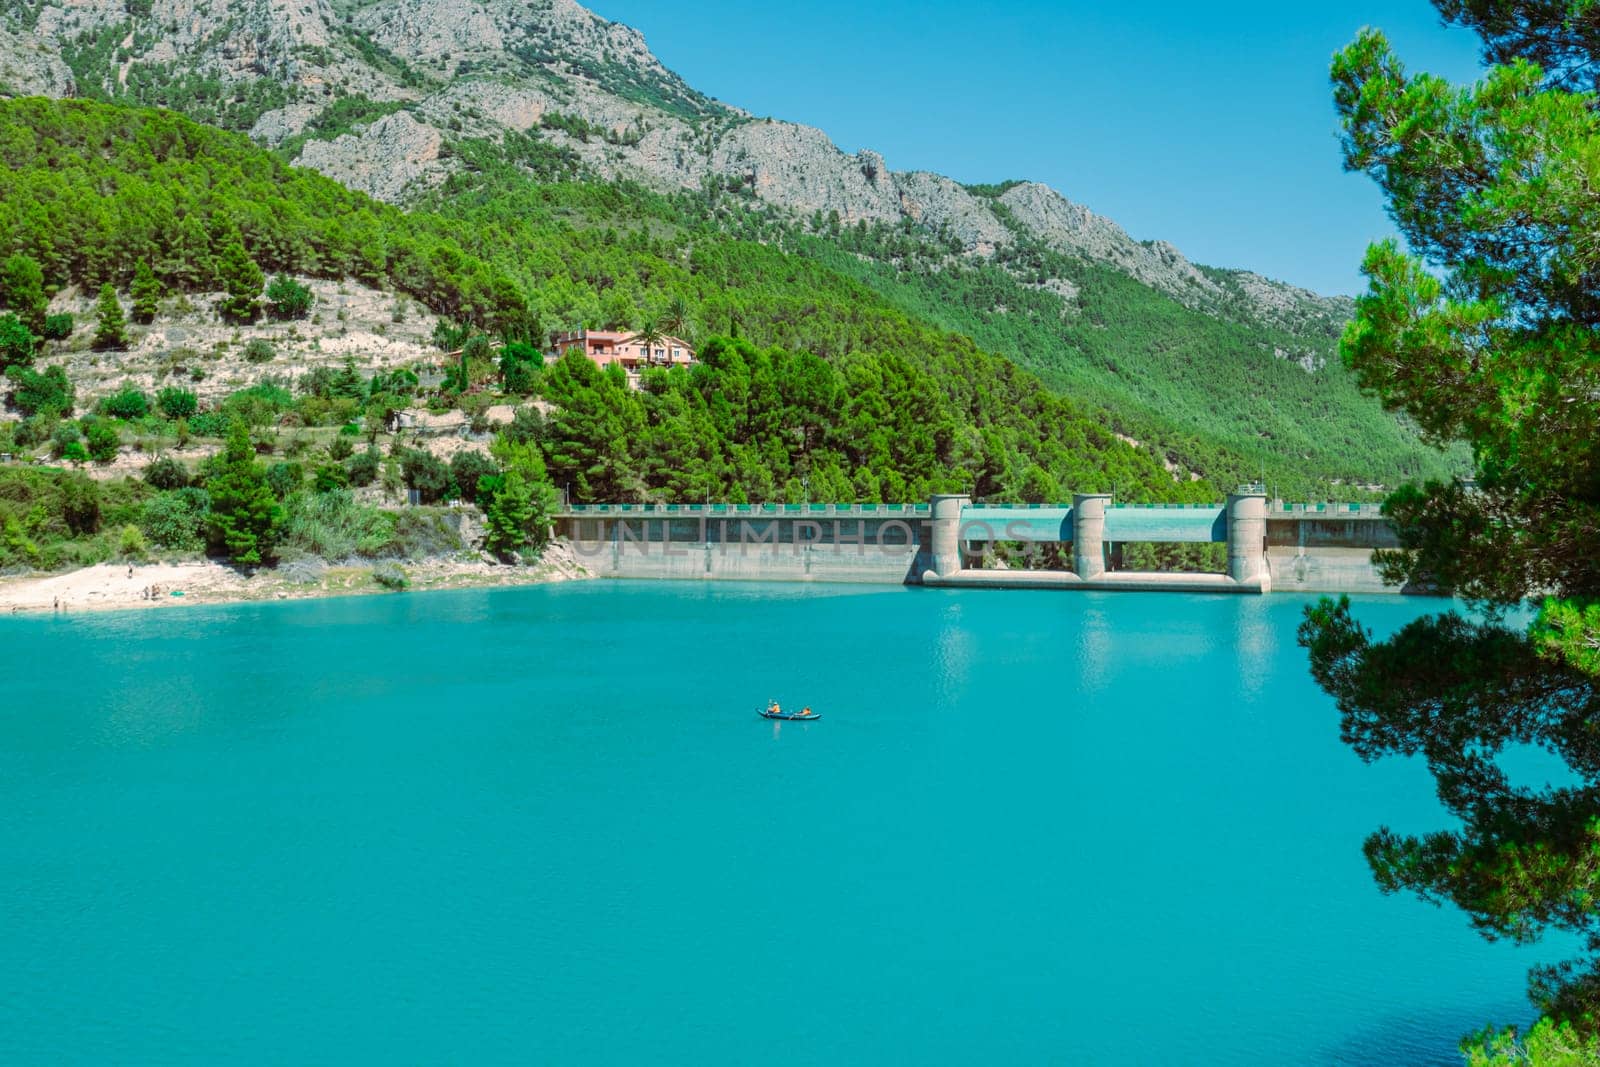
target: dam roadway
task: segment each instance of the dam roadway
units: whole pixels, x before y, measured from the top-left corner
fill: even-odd
[[[554,518],[556,533],[570,544],[579,561],[598,576],[687,580],[824,581],[962,587],[1251,593],[1290,592],[1402,592],[1382,583],[1371,561],[1372,550],[1399,546],[1392,527],[1374,504],[1296,504],[1274,501],[1246,486],[1222,503],[1205,505],[1125,505],[1104,494],[1077,494],[1070,504],[1041,505],[976,503],[962,495],[938,495],[925,504],[594,504],[563,507]],[[1226,544],[1226,570],[1213,573],[1126,570],[1119,565],[1123,546],[1139,544]],[[1072,567],[1048,570],[982,567],[986,551],[999,543],[1023,548],[1053,546]]]

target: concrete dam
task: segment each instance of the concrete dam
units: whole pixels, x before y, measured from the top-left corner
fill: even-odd
[[[1104,494],[1077,494],[1069,505],[1016,505],[977,503],[962,495],[938,495],[926,504],[782,504],[736,505],[590,504],[565,507],[555,517],[556,534],[569,542],[578,560],[597,576],[683,580],[809,581],[966,587],[1250,593],[1289,592],[1401,592],[1382,583],[1370,559],[1373,549],[1398,547],[1396,535],[1377,505],[1269,503],[1265,494],[1244,489],[1213,505],[1125,505]],[[1226,570],[1213,573],[1126,570],[1118,566],[1123,545],[1170,544],[1226,544]],[[1057,547],[1057,557],[1070,561],[1070,569],[1027,569],[982,566],[986,553],[996,544]]]

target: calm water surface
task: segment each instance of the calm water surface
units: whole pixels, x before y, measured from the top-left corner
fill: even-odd
[[[1456,1038],[1487,1021],[1525,1021],[1524,973],[1537,954],[1482,942],[1458,913],[1376,893],[1359,848],[1381,822],[1409,832],[1445,825],[1420,764],[1363,765],[1339,743],[1336,711],[1310,681],[1294,636],[1299,599],[606,583],[0,622],[0,1046],[8,1063],[692,1063],[1453,1064]],[[1432,606],[1396,598],[1362,602],[1361,615],[1383,633]],[[823,711],[821,723],[774,725],[753,715],[769,696]]]

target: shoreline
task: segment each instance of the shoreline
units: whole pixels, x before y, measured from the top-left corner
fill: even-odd
[[[217,561],[206,559],[169,563],[103,563],[64,572],[0,578],[0,615],[46,615],[177,608],[184,606],[309,599],[467,588],[531,585],[593,578],[565,546],[552,544],[536,565],[509,565],[486,562],[480,558],[458,559],[439,558],[401,564],[410,584],[403,590],[393,590],[377,582],[373,568],[386,561],[316,566],[297,575],[283,568],[263,569],[248,575]]]

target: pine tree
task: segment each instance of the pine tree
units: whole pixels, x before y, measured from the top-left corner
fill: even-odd
[[[15,314],[0,315],[0,372],[13,365],[26,367],[31,364],[34,353],[36,339]]]
[[[113,286],[108,283],[101,287],[96,310],[97,324],[93,344],[96,349],[112,349],[126,347],[125,328],[125,317]]]
[[[141,260],[136,263],[134,276],[130,289],[133,306],[133,318],[138,323],[147,324],[153,321],[158,310],[160,300],[164,294],[163,288],[146,260]]]
[[[241,243],[235,240],[226,246],[218,262],[219,279],[227,295],[220,308],[224,317],[243,322],[253,321],[259,313],[258,299],[262,291],[265,276],[259,266],[251,259]]]
[[[225,449],[218,457],[205,487],[210,498],[210,528],[213,543],[222,549],[233,563],[253,567],[271,558],[283,513],[268,483],[265,470],[256,458],[244,423],[236,418],[230,424]]]
[[[8,257],[0,266],[0,305],[12,311],[34,335],[43,335],[48,302],[43,289],[43,275],[40,265],[33,258],[19,253]]]
[[[532,489],[520,470],[512,469],[505,474],[503,486],[493,497],[486,511],[486,523],[488,530],[485,546],[491,551],[504,557],[528,544],[530,527],[536,513]]]

